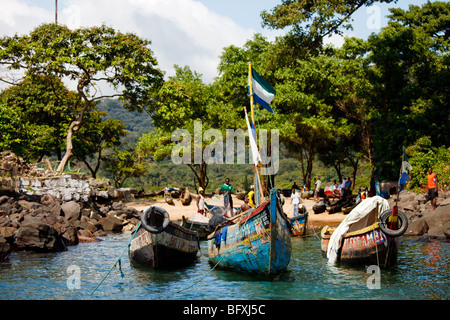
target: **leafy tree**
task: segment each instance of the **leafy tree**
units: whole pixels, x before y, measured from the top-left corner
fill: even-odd
[[[412,165],[412,170],[410,170],[410,175],[411,181],[408,186],[411,189],[417,192],[423,192],[426,190],[427,178],[426,180],[427,169],[431,166],[438,177],[438,182],[439,190],[442,190],[450,185],[450,148],[443,146],[437,148],[432,146],[432,142],[430,136],[425,136],[420,138],[407,148],[406,151],[408,155],[408,162]]]
[[[78,160],[84,163],[90,172],[93,178],[97,178],[97,173],[102,162],[106,159],[105,152],[107,150],[114,147],[118,148],[121,144],[121,138],[126,136],[127,134],[124,123],[120,120],[112,119],[105,120],[101,119],[107,114],[94,109],[93,111],[86,115],[85,125],[78,131],[74,138],[74,157]]]
[[[306,0],[282,0],[282,3],[271,10],[270,12],[264,10],[261,14],[263,25],[275,29],[283,29],[288,27],[292,27],[291,34],[302,40],[303,43],[309,43],[313,45],[312,48],[320,48],[324,37],[333,34],[342,34],[343,30],[347,30],[352,29],[351,20],[351,16],[359,9],[365,6],[370,6],[376,2],[387,3],[396,2],[396,0],[331,0],[320,0],[316,1]]]
[[[42,159],[44,155],[55,155],[61,160],[61,150],[63,147],[64,140],[71,117],[71,112],[65,105],[61,105],[54,95],[48,90],[51,83],[52,83],[57,94],[68,103],[72,102],[73,95],[57,78],[50,81],[46,77],[40,76],[35,76],[31,79],[27,79],[14,86],[9,87],[0,93],[0,98],[3,103],[2,109],[5,115],[10,114],[6,118],[2,130],[4,149],[9,147],[18,155],[30,160],[38,160]],[[11,126],[11,122],[17,124]]]
[[[66,105],[72,113],[73,119],[68,128],[66,138],[66,152],[57,170],[62,171],[68,161],[73,155],[73,145],[72,140],[73,134],[81,128],[85,119],[85,115],[94,109],[97,101],[106,97],[117,97],[122,101],[125,108],[129,110],[141,110],[150,104],[152,93],[163,83],[163,73],[156,68],[157,62],[149,48],[150,41],[141,39],[134,34],[117,32],[112,28],[104,26],[71,30],[65,26],[53,24],[44,24],[33,30],[29,35],[0,38],[0,65],[6,67],[11,70],[23,72],[25,78],[30,79],[36,76],[46,77],[50,84],[49,90],[61,105]],[[76,90],[72,101],[69,105],[58,92],[54,83],[55,79],[68,80],[75,84]],[[101,93],[100,84],[110,85],[116,92],[112,94]],[[12,84],[16,84],[4,76],[0,80]]]
[[[195,143],[195,127],[199,128],[199,121],[201,121],[201,132],[202,138],[208,129],[215,129],[219,131],[221,136],[225,137],[226,129],[234,126],[239,117],[230,105],[215,99],[218,95],[213,86],[203,84],[200,75],[186,67],[175,66],[176,75],[168,80],[161,88],[155,96],[155,103],[149,108],[156,131],[143,135],[138,143],[137,147],[139,154],[160,161],[171,155],[174,148],[186,139],[187,144],[186,149],[190,154],[182,152],[178,154],[187,157],[183,161],[192,171],[200,186],[206,190],[209,180],[207,173],[208,163],[203,155],[206,148],[216,142],[216,138],[212,136],[210,142],[203,139],[201,145]],[[179,141],[172,141],[172,135],[178,129],[187,130],[188,134],[183,136]],[[214,154],[216,163],[223,161],[219,154]]]
[[[448,18],[450,14],[450,4],[441,2],[429,2],[421,7],[417,6],[410,6],[410,10],[406,12],[399,9],[394,9],[388,26],[377,35],[372,35],[367,41],[370,52],[367,57],[369,65],[368,70],[368,76],[374,90],[370,94],[371,103],[376,111],[374,117],[373,136],[379,175],[389,179],[395,178],[399,172],[395,161],[401,153],[401,145],[409,145],[421,137],[431,135],[434,148],[447,144],[450,139],[448,125],[450,118],[448,111],[450,108],[448,98],[450,92],[448,84],[450,82],[448,40],[444,35],[449,34]]]
[[[105,170],[112,175],[116,188],[121,188],[124,184],[126,180],[142,176],[146,173],[148,169],[146,165],[142,162],[136,153],[134,149],[124,150],[119,150],[115,147],[113,153],[108,155],[104,160],[105,166]]]

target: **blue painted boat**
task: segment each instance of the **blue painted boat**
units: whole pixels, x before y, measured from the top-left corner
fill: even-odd
[[[308,212],[305,213],[291,218],[290,219],[292,226],[291,232],[291,236],[302,236],[306,234],[306,228],[307,224]]]
[[[271,189],[270,198],[258,206],[251,209],[235,217],[216,229],[208,238],[208,253],[210,263],[220,268],[229,269],[236,271],[255,274],[273,279],[276,276],[286,269],[290,261],[291,255],[291,244],[290,223],[289,219],[282,210],[277,196],[276,189]]]

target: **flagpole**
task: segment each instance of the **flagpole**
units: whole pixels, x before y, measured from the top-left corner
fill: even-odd
[[[261,201],[259,200],[263,198],[263,193],[260,187],[261,183],[261,181],[258,172],[257,164],[255,164],[255,162],[260,160],[254,160],[258,158],[254,156],[259,153],[258,152],[256,145],[256,141],[254,141],[251,127],[249,123],[246,107],[244,107],[244,110],[248,128],[250,144],[250,148],[252,151],[253,157],[254,171],[255,175],[254,180],[256,200],[256,204],[259,205]],[[251,143],[254,142],[254,144]]]
[[[255,133],[256,131],[255,121],[254,110],[253,92],[252,79],[252,71],[251,62],[249,62],[249,73],[248,77],[249,87],[251,114],[251,120],[253,124],[255,127]],[[261,183],[258,171],[257,165],[254,164],[255,177],[254,180],[256,194],[256,205],[259,205],[263,197],[263,193],[261,187]],[[249,128],[249,135],[252,134],[251,128]]]
[[[254,107],[253,94],[252,77],[252,71],[251,62],[249,62],[249,79],[250,97],[251,117],[253,124],[255,124]]]

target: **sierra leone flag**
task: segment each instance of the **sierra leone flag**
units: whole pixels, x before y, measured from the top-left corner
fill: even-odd
[[[272,113],[276,112],[270,107],[270,103],[271,103],[276,93],[275,89],[262,77],[251,67],[251,82],[254,101],[258,103],[270,112]],[[250,90],[250,83],[249,88]]]

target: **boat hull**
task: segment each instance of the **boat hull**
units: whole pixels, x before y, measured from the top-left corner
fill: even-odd
[[[129,247],[128,253],[131,262],[151,267],[156,269],[163,268],[175,268],[185,266],[190,264],[196,259],[199,248],[198,236],[196,232],[188,230],[172,222],[160,233],[150,233],[141,226],[139,228],[134,235]]]
[[[338,256],[338,261],[343,264],[350,265],[377,265],[381,268],[386,269],[395,266],[397,260],[398,244],[395,238],[389,237],[383,233],[379,227],[376,224],[375,226],[362,229],[345,235]],[[327,250],[331,235],[324,235],[321,240],[321,249],[324,256],[327,254]]]
[[[291,253],[291,243],[290,224],[287,217],[282,211],[277,201],[276,190],[273,189],[269,200],[247,212],[234,221],[235,224],[223,227],[216,231],[212,239],[208,240],[208,249],[209,259],[211,263],[220,268],[229,269],[240,272],[256,274],[262,276],[274,277],[286,269],[290,261]]]
[[[306,230],[308,215],[308,213],[306,213],[298,216],[296,216],[292,218],[290,218],[292,225],[291,232],[291,236],[295,237],[298,236],[302,236],[306,234]]]
[[[193,221],[186,219],[183,215],[182,220],[182,226],[187,229],[193,231],[197,232],[198,238],[201,240],[206,240],[210,232],[209,229],[209,224],[205,222]]]

